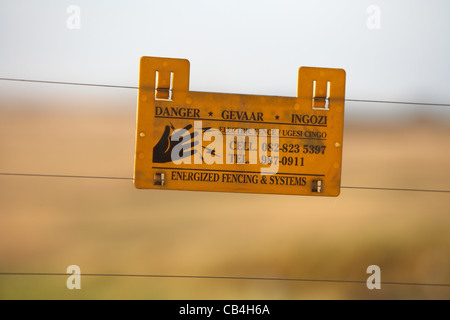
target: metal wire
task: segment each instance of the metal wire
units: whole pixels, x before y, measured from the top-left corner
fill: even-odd
[[[8,78],[2,77],[0,80],[7,81],[27,82],[34,83],[56,84],[65,85],[87,86],[94,87],[121,88],[126,89],[139,89],[139,87],[135,86],[114,85],[104,84],[83,83],[75,82],[54,81],[40,80],[25,79],[13,78]],[[403,104],[408,105],[429,106],[433,106],[450,107],[450,104],[446,103],[440,103],[418,102],[398,101],[378,100],[356,99],[344,99],[345,101],[350,102],[376,103],[391,104]]]
[[[138,87],[130,86],[117,85],[99,84],[85,83],[69,82],[57,81],[35,80],[26,79],[8,78],[0,78],[0,80],[7,81],[16,81],[21,82],[40,83],[51,84],[72,85],[81,86],[102,87],[115,88],[134,89],[138,89]]]
[[[64,178],[94,179],[119,180],[133,180],[133,177],[126,177],[104,176],[97,176],[75,175],[53,174],[47,174],[25,173],[20,173],[0,172],[0,176],[14,176],[37,177]],[[385,191],[397,191],[420,192],[448,193],[450,193],[450,190],[442,189],[420,189],[406,188],[384,187],[378,187],[356,186],[341,186],[341,188],[346,189],[374,190]]]
[[[263,277],[214,276],[194,275],[174,275],[152,274],[119,274],[97,273],[83,273],[82,276],[99,277],[122,277],[145,278],[172,278],[195,279],[228,280],[276,281],[305,282],[342,283],[364,284],[367,281],[359,280],[312,279],[304,278],[285,278]],[[130,177],[100,176],[52,174],[0,172],[0,176],[46,177],[51,178],[101,179],[112,180],[134,180]],[[13,81],[35,83],[83,86],[130,89],[137,89],[140,87],[131,86],[70,82],[38,80],[10,78],[0,78],[0,80],[7,81]],[[450,193],[450,190],[440,189],[421,189],[405,188],[383,187],[351,186],[340,186],[344,189],[372,190],[385,191],[427,192],[440,193]],[[391,104],[404,104],[409,105],[432,106],[450,107],[450,104],[444,103],[413,102],[401,101],[372,100],[358,99],[344,99],[348,102],[378,103]],[[63,273],[29,272],[0,272],[0,276],[68,276],[71,274]],[[379,284],[386,285],[398,285],[417,286],[440,287],[450,287],[450,284],[442,283],[428,283],[398,282],[384,281]]]
[[[91,179],[100,179],[121,180],[133,180],[133,178],[125,177],[100,176],[94,176],[78,175],[74,175],[52,174],[47,174],[25,173],[12,173],[0,172],[0,175],[5,176],[17,176],[38,177],[42,177],[63,178],[70,178]]]
[[[196,279],[225,280],[241,280],[264,281],[277,281],[300,282],[312,282],[335,283],[344,283],[365,284],[366,280],[350,280],[322,279],[300,278],[289,278],[267,277],[251,277],[229,276],[216,276],[194,275],[174,275],[152,274],[121,274],[99,273],[81,273],[80,276],[99,277],[122,277],[145,278],[173,278]],[[36,273],[32,272],[0,272],[0,276],[70,276],[70,273],[48,273],[40,272]],[[426,283],[404,282],[380,281],[380,284],[385,285],[398,285],[421,286],[444,287],[450,287],[450,284],[442,283]]]

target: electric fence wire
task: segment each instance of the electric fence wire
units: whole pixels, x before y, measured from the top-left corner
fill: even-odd
[[[36,83],[53,84],[68,85],[85,86],[130,89],[138,89],[140,87],[132,86],[87,83],[56,81],[38,80],[11,78],[6,78],[2,77],[0,80],[7,81],[12,81]],[[53,174],[44,174],[22,173],[9,173],[1,172],[0,175],[23,176],[55,177],[66,178],[77,178],[123,180],[131,180],[134,178],[124,177],[114,177],[92,176],[73,175]],[[341,188],[348,189],[373,190],[396,191],[428,192],[446,193],[450,193],[450,190],[426,189],[403,188],[387,187],[378,187],[356,186],[341,186]],[[415,102],[397,101],[375,100],[353,99],[345,99],[345,101],[354,102],[379,103],[394,104],[422,105],[450,107],[450,104],[441,103]]]
[[[123,277],[146,278],[172,278],[195,279],[226,280],[242,280],[265,281],[315,282],[330,283],[344,283],[363,284],[367,281],[359,280],[345,280],[323,279],[293,278],[255,277],[219,276],[176,275],[136,274],[118,274],[96,273],[83,273],[82,276],[101,277]],[[20,173],[5,172],[0,172],[0,176],[15,176],[38,177],[63,178],[88,179],[125,180],[134,180],[130,177],[98,176],[76,175],[52,174]],[[129,89],[139,89],[139,87],[131,86],[99,84],[55,81],[37,80],[10,78],[0,78],[0,80],[7,81],[14,81],[36,83],[84,86]],[[405,188],[383,187],[349,186],[340,186],[344,189],[374,190],[389,191],[423,192],[450,193],[450,190],[440,189],[423,189]],[[352,99],[345,99],[345,101],[352,102],[375,103],[398,104],[450,107],[450,104],[442,103],[414,102],[377,100]],[[0,276],[66,276],[69,274],[63,273],[24,272],[0,272]],[[442,283],[423,283],[383,281],[379,284],[386,285],[430,286],[433,287],[450,287],[450,284]]]
[[[104,176],[98,176],[76,175],[52,174],[23,173],[0,172],[0,176],[13,176],[36,177],[61,178],[91,179],[119,180],[133,180],[133,177],[126,177]],[[374,190],[387,191],[398,191],[421,192],[448,193],[450,193],[450,190],[442,189],[422,189],[406,188],[384,187],[378,187],[356,186],[341,186],[341,188],[346,189]]]
[[[34,83],[69,85],[83,86],[100,87],[112,88],[135,89],[139,89],[139,87],[133,86],[86,83],[58,81],[36,80],[29,79],[7,78],[2,77],[0,80],[7,81],[27,82]],[[70,178],[106,179],[115,180],[131,180],[134,178],[124,177],[114,177],[92,176],[73,175],[53,174],[44,174],[22,173],[9,173],[1,172],[0,175],[23,176],[49,177]],[[349,186],[341,186],[341,188],[346,189],[374,190],[395,191],[427,192],[446,193],[450,193],[450,190],[428,189],[403,188],[387,187],[350,186]],[[421,105],[450,107],[450,104],[441,103],[415,102],[398,101],[376,100],[352,99],[345,99],[345,101],[352,102],[378,103],[395,104]]]
[[[114,85],[106,84],[82,83],[76,82],[55,81],[39,80],[24,79],[12,78],[6,78],[2,77],[0,80],[5,81],[27,82],[32,83],[56,84],[65,85],[85,86],[94,87],[118,88],[127,89],[139,89],[139,87],[135,86]],[[379,100],[355,99],[344,99],[345,101],[350,102],[376,103],[393,104],[417,105],[418,106],[433,106],[450,107],[450,104],[446,103],[440,103],[418,102],[399,101]]]
[[[261,281],[276,281],[299,282],[311,282],[334,283],[343,283],[364,284],[368,282],[365,280],[347,280],[325,279],[299,278],[260,277],[225,276],[186,275],[175,275],[153,274],[122,274],[100,273],[80,273],[80,276],[97,277],[130,277],[137,278],[173,278],[219,280],[238,280]],[[30,272],[0,272],[0,276],[67,276],[72,274],[64,273]],[[398,285],[419,286],[442,287],[450,287],[450,284],[444,283],[428,283],[406,282],[380,281],[380,285]]]

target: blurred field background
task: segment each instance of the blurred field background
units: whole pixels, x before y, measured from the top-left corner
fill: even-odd
[[[449,193],[343,189],[338,198],[179,191],[136,190],[130,180],[11,176],[0,175],[0,272],[44,272],[65,273],[68,265],[79,265],[82,273],[137,274],[290,278],[344,280],[367,280],[366,268],[373,264],[381,267],[381,281],[417,283],[450,283]],[[34,106],[29,97],[3,101],[0,113],[0,172],[125,177],[132,177],[133,171],[136,90],[92,89],[39,84],[15,84],[27,92],[46,90],[54,92],[38,99],[42,105]],[[365,284],[244,280],[108,277],[82,277],[82,290],[67,290],[65,276],[0,276],[0,299],[365,299],[449,299],[450,288],[383,284],[381,290],[368,290]],[[447,120],[418,114],[383,123],[346,116],[342,186],[384,187],[450,190],[450,148],[450,127]],[[74,105],[69,109],[60,109],[53,99],[62,99],[63,93]],[[347,103],[347,109],[361,108],[361,104]],[[98,101],[96,108],[86,105],[87,101]]]
[[[344,188],[338,198],[180,191],[135,190],[131,180],[22,176],[1,175],[0,180],[0,272],[65,273],[68,265],[79,265],[82,273],[289,278],[366,281],[368,265],[379,265],[383,282],[450,284],[450,193],[374,190]],[[191,62],[190,91],[295,96],[298,68],[303,65],[346,69],[346,99],[407,101],[449,104],[450,97],[448,0],[405,0],[293,1],[287,0],[167,1],[1,0],[0,5],[0,78],[11,78],[131,86],[137,86],[140,56],[186,58]],[[0,173],[42,174],[132,178],[133,167],[137,90],[19,82],[0,80]],[[450,190],[450,106],[346,102],[344,134],[342,186]],[[365,283],[352,283],[82,276],[81,290],[67,290],[65,276],[0,276],[0,299],[450,299],[450,287],[382,284],[382,290],[368,290]],[[78,27],[74,28],[73,6],[78,9]]]

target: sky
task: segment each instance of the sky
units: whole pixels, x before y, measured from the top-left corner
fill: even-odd
[[[296,96],[298,67],[303,66],[342,68],[346,70],[346,98],[355,99],[450,103],[450,19],[450,0],[414,0],[378,1],[374,0],[254,1],[196,1],[166,0],[162,1],[118,0],[75,1],[55,0],[1,0],[0,5],[0,77],[41,80],[137,86],[139,58],[145,56],[184,58],[190,61],[190,90],[250,94]],[[1,82],[0,94],[20,94],[21,85]],[[403,112],[405,107],[377,104],[374,109],[387,113]],[[365,106],[358,105],[351,108],[364,110]],[[440,107],[437,111],[449,114]],[[431,113],[437,108],[429,107]]]

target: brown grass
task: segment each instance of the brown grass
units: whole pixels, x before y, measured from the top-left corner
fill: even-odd
[[[382,282],[450,283],[450,194],[442,193],[343,189],[340,196],[336,198],[179,191],[135,190],[131,181],[7,176],[0,176],[0,272],[51,272],[64,273],[68,265],[77,264],[83,273],[151,274],[297,278],[312,279],[367,280],[366,268],[373,263],[381,267]],[[135,113],[104,112],[47,112],[37,113],[2,111],[0,118],[0,172],[133,177]],[[67,290],[65,276],[0,276],[0,299],[79,299],[379,299],[445,299],[450,297],[450,288],[384,284],[381,290],[368,290],[364,284],[278,281],[103,277],[82,277],[82,290]],[[414,123],[398,127],[362,126],[345,126],[342,186],[450,189],[450,128],[442,125]]]

